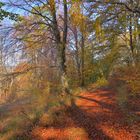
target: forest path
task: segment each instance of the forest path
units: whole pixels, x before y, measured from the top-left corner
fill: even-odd
[[[140,126],[140,123],[131,120],[134,118],[131,118],[132,112],[126,111],[121,111],[121,110],[117,103],[116,93],[113,91],[109,89],[100,89],[92,92],[87,91],[82,93],[81,93],[76,102],[76,105],[69,110],[70,112],[67,122],[64,127],[61,128],[61,126],[56,128],[52,127],[53,128],[43,128],[39,127],[37,128],[33,131],[36,137],[40,140],[139,140],[140,138],[139,131],[140,133],[138,126]]]

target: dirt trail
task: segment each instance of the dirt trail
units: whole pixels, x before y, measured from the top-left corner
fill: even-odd
[[[115,92],[112,91],[107,89],[108,90],[98,90],[94,92],[89,92],[83,93],[80,97],[79,95],[79,100],[77,101],[77,105],[75,110],[74,111],[73,109],[75,116],[72,115],[74,119],[80,126],[84,127],[88,134],[89,134],[89,138],[94,140],[111,140],[109,139],[116,140],[136,140],[140,139],[140,138],[136,132],[139,130],[135,130],[134,126],[136,125],[136,129],[138,129],[138,122],[134,122],[130,124],[126,119],[128,119],[126,115],[127,115],[126,112],[121,111],[121,110],[117,103],[116,99]]]
[[[83,93],[79,96],[75,106],[74,107],[70,109],[69,121],[65,127],[63,128],[41,128],[39,127],[34,130],[35,137],[41,140],[138,140],[140,139],[140,135],[139,130],[140,122],[138,122],[128,123],[126,115],[126,111],[125,114],[120,108],[116,102],[116,97],[115,93],[111,90],[110,90],[101,89],[93,92],[85,92]],[[79,131],[83,131],[74,136],[71,135],[74,135]]]

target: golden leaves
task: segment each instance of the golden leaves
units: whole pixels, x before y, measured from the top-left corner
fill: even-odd
[[[101,18],[99,17],[97,17],[94,24],[95,31],[96,37],[99,41],[104,41],[104,32],[102,28]]]
[[[55,11],[55,0],[49,0],[49,9],[51,13],[54,13]]]
[[[82,12],[81,4],[82,6],[81,2],[80,2],[77,0],[76,2],[72,3],[71,9],[69,10],[71,22],[72,22],[73,26],[75,26],[79,27],[81,32],[84,32],[86,27],[85,20],[86,22],[86,18]]]
[[[95,26],[96,36],[100,36],[101,34],[101,22],[100,17],[98,17],[95,22]]]

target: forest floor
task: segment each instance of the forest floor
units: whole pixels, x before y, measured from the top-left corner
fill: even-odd
[[[110,89],[105,88],[107,89],[99,89],[95,91],[89,90],[91,91],[86,91],[82,92],[79,96],[75,97],[77,98],[76,105],[72,106],[74,107],[68,109],[67,113],[63,119],[63,121],[55,125],[50,127],[36,126],[32,131],[32,135],[34,140],[89,140],[140,140],[140,101],[138,98],[132,99],[125,105],[118,105],[117,96],[116,92]]]
[[[22,113],[21,111],[24,107],[28,113],[33,111],[32,106],[36,107],[36,104],[31,104],[29,97],[12,103],[0,104],[0,140],[140,140],[140,98],[135,98],[131,97],[126,104],[119,104],[118,99],[118,93],[109,88],[104,88],[96,90],[89,89],[91,90],[86,90],[79,94],[75,95],[76,103],[74,106],[66,108],[65,114],[59,117],[58,113],[58,119],[55,124],[51,125],[44,125],[37,123],[33,126],[30,120],[27,115]]]

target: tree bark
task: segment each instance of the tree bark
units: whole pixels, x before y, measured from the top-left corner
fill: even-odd
[[[133,41],[133,36],[132,23],[132,16],[130,14],[130,16],[129,23],[130,21],[129,26],[129,39],[130,41],[129,42],[132,56],[132,65],[135,65],[134,50]]]
[[[77,68],[78,77],[79,81],[78,80],[80,86],[81,82],[81,73],[80,69],[81,67],[79,59],[79,54],[78,41],[77,30],[75,26],[74,36],[75,40],[75,50],[76,48],[75,52],[75,56]]]
[[[81,61],[82,59],[81,66],[81,85],[82,87],[85,86],[85,75],[84,77],[85,71],[84,73],[85,69],[84,67],[85,61],[84,63],[85,57],[85,53],[84,46],[85,44],[84,35],[82,32],[81,45]]]
[[[67,14],[68,14],[67,11],[67,0],[63,0],[64,19],[63,28],[64,29],[63,32],[63,37],[60,36],[60,32],[58,26],[56,15],[56,12],[55,3],[53,9],[55,10],[52,12],[53,20],[53,28],[54,34],[56,41],[56,43],[58,51],[58,56],[59,62],[58,60],[60,73],[62,88],[62,92],[67,93],[69,93],[69,88],[67,75],[66,70],[66,53],[67,37],[67,29],[68,31],[67,23],[68,25]]]

